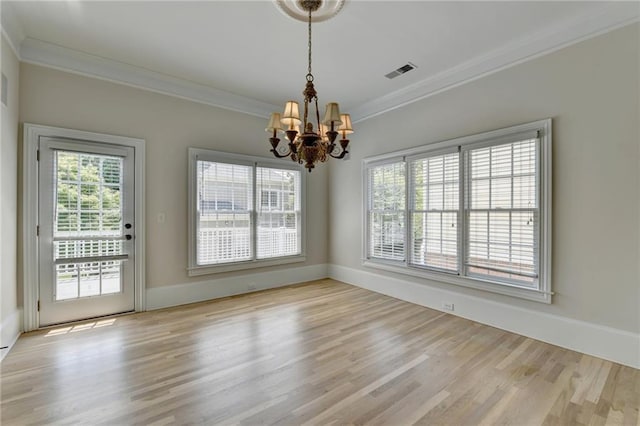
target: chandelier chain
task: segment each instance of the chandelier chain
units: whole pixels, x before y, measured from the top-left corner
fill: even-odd
[[[308,74],[311,75],[312,71],[312,66],[311,68],[312,60],[312,30],[311,26],[312,18],[312,13],[311,9],[309,9],[308,16]]]

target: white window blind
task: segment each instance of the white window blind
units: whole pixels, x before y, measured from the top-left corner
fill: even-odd
[[[410,231],[412,248],[410,263],[418,266],[422,266],[449,272],[458,272],[458,232],[460,175],[459,170],[459,154],[458,151],[441,155],[435,155],[410,161],[411,172],[409,185],[411,193],[411,213]]]
[[[294,170],[257,167],[256,172],[256,191],[260,198],[257,203],[257,258],[261,259],[300,254],[301,242],[300,228],[301,212],[300,171]]]
[[[251,245],[252,216],[253,204],[253,166],[198,160],[196,168],[197,178],[197,236],[196,241],[197,265],[208,265],[249,260],[253,257]]]
[[[468,178],[466,190],[467,210],[467,235],[468,241],[465,262],[469,274],[485,276],[500,280],[514,280],[533,285],[538,278],[539,214],[539,197],[537,187],[537,166],[538,138],[515,142],[466,150],[466,173]]]
[[[364,265],[386,270],[543,302],[551,302],[551,160],[551,120],[549,119],[378,156],[364,161],[365,226]]]
[[[368,183],[368,194],[369,252],[369,256],[375,258],[401,261],[405,260],[405,230],[406,212],[405,163],[401,161],[377,166],[369,168]]]

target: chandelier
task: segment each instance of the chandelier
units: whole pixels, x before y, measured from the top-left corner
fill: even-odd
[[[283,113],[272,112],[266,131],[273,134],[269,139],[274,156],[278,158],[290,157],[294,161],[304,165],[310,173],[317,162],[326,162],[330,156],[337,159],[343,159],[348,153],[347,149],[349,142],[347,135],[353,133],[350,114],[340,114],[338,102],[327,103],[323,121],[320,121],[317,92],[314,87],[314,77],[312,73],[312,12],[318,11],[324,0],[297,0],[297,7],[308,13],[308,70],[305,88],[302,93],[304,97],[304,108],[302,120],[300,116],[298,102],[291,100],[286,102]],[[288,141],[288,147],[284,149],[278,149],[279,141],[278,132],[284,132]],[[315,108],[315,117],[309,117],[310,108]],[[339,148],[335,142],[340,133]],[[300,133],[299,125],[302,125],[302,133]],[[313,118],[316,126],[314,130]]]

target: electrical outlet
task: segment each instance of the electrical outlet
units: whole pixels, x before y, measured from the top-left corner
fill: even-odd
[[[442,305],[443,310],[454,311],[454,304],[449,302],[443,302]]]

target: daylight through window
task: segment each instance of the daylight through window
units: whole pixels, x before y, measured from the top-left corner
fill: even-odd
[[[268,163],[260,164],[251,157],[234,156],[194,149],[191,158],[195,181],[192,189],[193,246],[195,255],[191,262],[191,268],[235,264],[302,255],[302,206],[301,185],[302,175],[300,170],[272,166]]]
[[[454,140],[365,160],[366,227],[365,238],[365,264],[432,278],[440,276],[444,281],[544,301],[550,301],[549,262],[551,182],[550,169],[550,119],[512,128]]]

